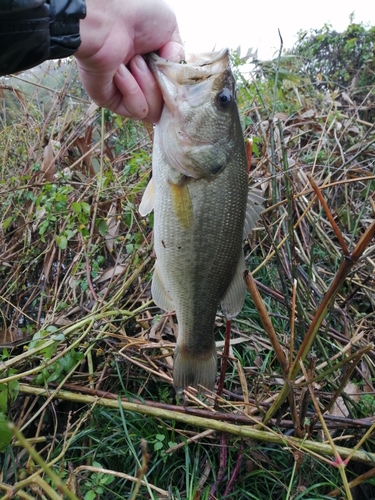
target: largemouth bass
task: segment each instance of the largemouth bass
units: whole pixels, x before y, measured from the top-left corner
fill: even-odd
[[[186,64],[172,63],[152,53],[149,58],[149,65],[161,89],[165,102],[161,117],[154,130],[152,179],[145,191],[140,207],[140,214],[145,215],[154,209],[154,246],[157,259],[151,288],[154,301],[160,308],[170,312],[175,311],[179,328],[177,343],[174,355],[173,381],[176,391],[180,392],[189,386],[213,390],[217,372],[217,358],[214,334],[215,318],[219,303],[227,319],[235,317],[242,308],[246,292],[243,276],[244,269],[243,238],[253,229],[261,211],[262,198],[257,190],[248,191],[247,163],[243,135],[237,107],[234,78],[230,68],[228,50],[195,56]]]

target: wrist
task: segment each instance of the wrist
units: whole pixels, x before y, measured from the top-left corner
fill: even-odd
[[[67,57],[74,54],[78,49],[81,43],[80,32],[80,20],[86,16],[86,9],[85,0],[46,0],[50,7],[50,54],[49,58],[53,59]]]

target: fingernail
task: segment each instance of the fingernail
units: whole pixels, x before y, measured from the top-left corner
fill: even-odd
[[[129,71],[124,64],[120,64],[120,65],[117,70],[117,74],[118,73],[120,77],[125,78],[127,78],[129,75]]]
[[[171,41],[173,42],[168,42],[159,53],[161,57],[162,57],[169,60],[170,61],[178,63],[185,59],[185,55],[183,46],[180,43]]]
[[[145,61],[141,55],[136,55],[133,57],[133,61],[132,61],[138,69],[139,71],[144,72],[148,71],[148,69],[147,65]]]

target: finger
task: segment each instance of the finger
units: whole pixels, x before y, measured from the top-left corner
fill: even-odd
[[[148,114],[143,119],[151,123],[155,123],[159,120],[161,113],[163,101],[161,92],[155,79],[142,56],[136,55],[131,60],[129,64],[130,70],[142,91],[148,105]]]
[[[163,58],[178,63],[185,58],[185,53],[183,48],[182,45],[176,42],[170,41],[165,44],[158,52],[159,56]]]
[[[121,64],[114,76],[114,82],[117,88],[118,93],[121,99],[121,101],[117,103],[116,109],[114,111],[125,116],[129,116],[134,119],[144,119],[149,113],[149,106],[143,91],[137,80],[125,65]]]
[[[94,102],[99,106],[104,107],[120,114],[130,117],[130,113],[124,107],[122,103],[122,95],[117,88],[114,82],[113,74],[109,74],[104,71],[99,72],[86,65],[82,61],[78,60],[78,65],[80,78],[86,90]]]
[[[182,43],[181,37],[177,26],[170,39],[158,52],[161,57],[168,59],[174,62],[179,62],[185,58],[185,52]]]

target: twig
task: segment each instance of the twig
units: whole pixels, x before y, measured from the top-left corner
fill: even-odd
[[[283,350],[278,340],[276,333],[274,329],[255,283],[255,281],[250,271],[246,270],[244,273],[244,279],[248,289],[263,325],[268,336],[274,349],[279,362],[283,373],[286,380],[288,368],[286,358]]]
[[[148,464],[150,457],[150,456],[147,451],[147,442],[143,439],[141,440],[142,456],[142,463],[141,467],[137,472],[137,479],[135,488],[131,497],[130,500],[136,500],[140,487],[143,481],[143,477],[147,474],[148,468]]]
[[[349,488],[353,488],[374,477],[375,477],[375,468],[372,468],[372,469],[359,476],[349,483]],[[341,494],[341,490],[337,489],[335,489],[328,494],[328,496],[333,497],[337,496]]]
[[[134,403],[123,401],[118,401],[106,398],[102,398],[60,390],[53,395],[57,399],[61,399],[88,405],[96,404],[107,408],[114,408],[118,409],[120,403],[123,410],[130,411],[167,420],[174,420],[185,424],[227,433],[245,438],[280,444],[283,445],[286,443],[296,448],[301,449],[309,453],[318,453],[322,455],[333,455],[332,448],[324,443],[302,440],[277,434],[271,431],[262,431],[246,425],[236,425],[207,418],[189,415],[189,411],[186,408],[183,412],[172,411],[164,409],[156,408],[146,404]],[[357,450],[351,458],[355,461],[370,464],[375,463],[375,454]],[[31,394],[45,397],[47,394],[45,390],[46,389],[20,384],[20,392],[27,394]],[[341,457],[345,458],[352,453],[352,449],[341,447],[336,447]]]
[[[88,471],[96,473],[105,474],[114,476],[134,482],[138,482],[138,478],[135,477],[128,474],[123,473],[98,467],[86,465],[82,465],[73,470],[75,474],[77,474],[82,471]],[[164,490],[153,485],[149,483],[147,485],[153,490],[157,493],[164,496],[168,496],[168,491]],[[146,483],[141,478],[140,482],[142,486],[146,486]]]
[[[319,188],[311,175],[308,175],[308,178],[321,204],[331,225],[334,232],[339,242],[345,256],[349,256],[349,251],[347,247],[341,232],[338,227],[334,219],[326,201],[325,200]]]
[[[62,482],[61,478],[56,474],[53,471],[49,466],[43,459],[29,443],[28,441],[13,423],[8,423],[9,427],[15,436],[21,444],[28,452],[31,456],[34,461],[39,465],[50,478],[53,483],[57,489],[66,495],[69,499],[74,500],[78,500],[75,494],[69,490],[66,485]]]
[[[226,473],[228,451],[227,440],[226,434],[222,433],[220,437],[220,444],[221,448],[220,449],[219,470],[217,475],[216,480],[212,485],[210,489],[210,496],[214,496],[219,487],[224,479],[225,471]]]
[[[224,497],[228,495],[231,491],[234,485],[237,480],[242,462],[243,453],[244,445],[242,441],[241,442],[240,447],[237,458],[236,463],[234,468],[230,479],[224,492]]]
[[[371,240],[375,235],[375,220],[367,229],[360,239],[358,243],[350,256],[345,257],[337,273],[317,310],[289,372],[288,380],[295,380],[300,368],[300,361],[304,361],[311,348],[321,325],[338,292],[341,288],[348,274],[353,266],[361,256]],[[287,381],[282,388],[277,398],[272,406],[267,412],[264,418],[266,424],[286,399],[290,391],[290,387]]]
[[[343,461],[337,448],[325,424],[323,416],[321,412],[313,390],[310,383],[308,386],[313,403],[316,411],[319,416],[319,419],[322,425],[325,434],[329,442],[336,460],[332,464],[338,467],[344,486],[347,497],[347,500],[352,500],[352,497],[345,472],[345,468],[347,464],[347,460]],[[300,365],[306,379],[308,382],[308,376],[303,365],[302,361],[300,361]]]
[[[226,320],[225,340],[224,345],[221,362],[221,370],[218,384],[217,395],[215,399],[215,403],[214,408],[217,409],[218,403],[218,399],[221,398],[223,392],[224,384],[226,373],[228,361],[230,341],[231,331],[231,320]]]
[[[295,330],[294,332],[295,318],[296,297],[297,285],[297,281],[295,278],[293,283],[292,300],[292,304],[290,316],[290,335],[289,350],[289,354],[288,371],[292,363],[294,347],[294,336]]]

